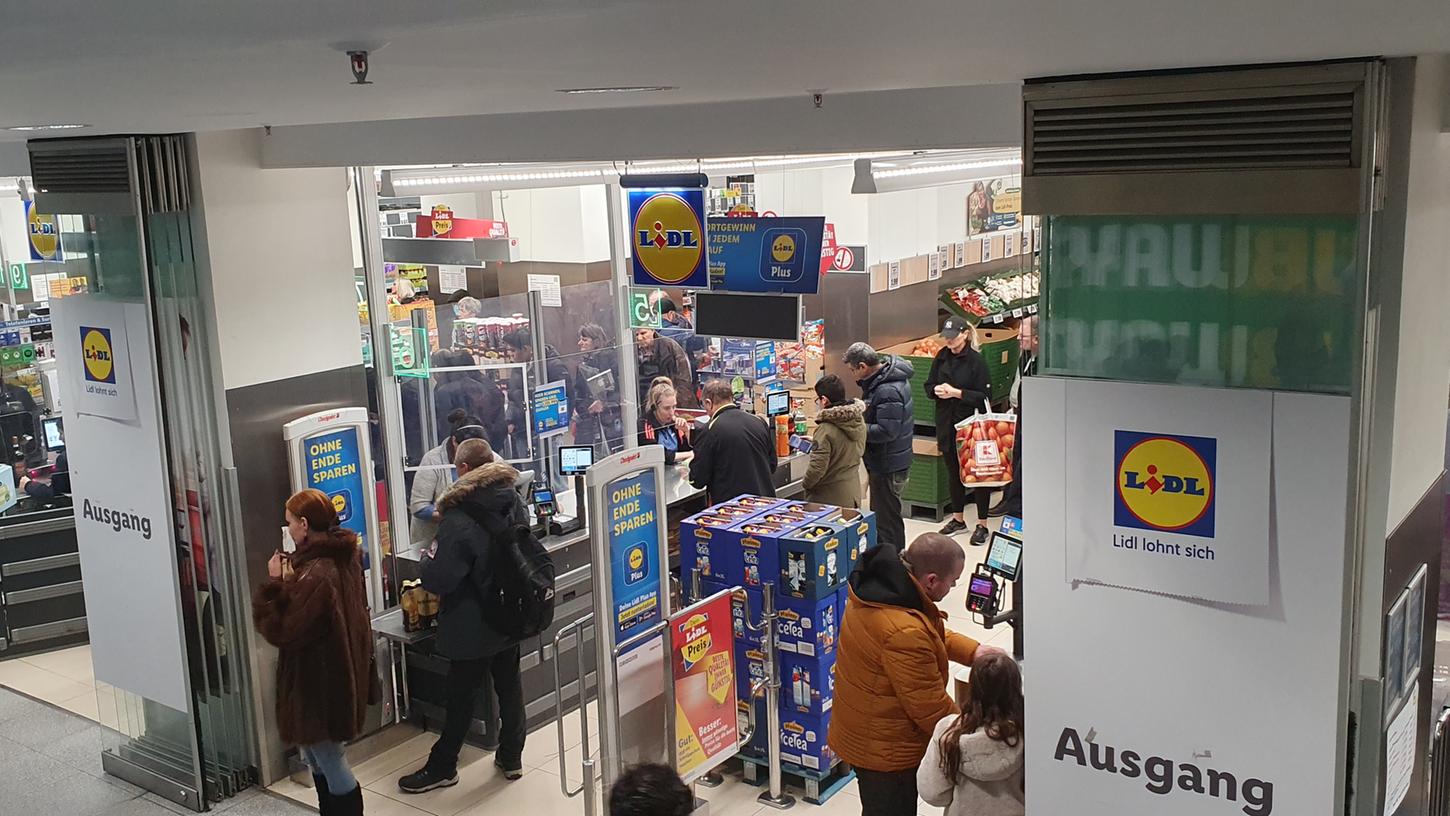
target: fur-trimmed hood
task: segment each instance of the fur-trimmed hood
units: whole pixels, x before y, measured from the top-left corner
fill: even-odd
[[[345,562],[353,557],[360,557],[357,534],[350,529],[338,527],[326,532],[309,536],[303,544],[298,547],[291,559],[295,568],[306,562],[320,558],[329,558]]]
[[[840,429],[851,442],[864,442],[866,437],[866,429],[864,419],[865,403],[857,398],[848,403],[827,408],[820,411],[816,418],[817,423],[825,423],[833,425]]]
[[[477,493],[481,495],[489,489],[500,485],[512,492],[513,485],[519,474],[515,468],[503,462],[493,462],[475,468],[460,478],[441,496],[437,503],[438,508],[443,511],[458,506]]]

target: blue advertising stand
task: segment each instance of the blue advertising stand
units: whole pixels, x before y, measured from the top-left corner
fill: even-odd
[[[295,492],[313,487],[328,495],[338,513],[341,525],[357,533],[364,552],[364,567],[381,563],[367,409],[353,407],[315,413],[286,423],[283,427],[283,435],[287,445],[292,488]],[[367,581],[370,604],[376,609],[383,608],[381,569],[368,569]]]
[[[709,262],[716,289],[739,292],[799,294],[816,294],[819,287],[821,255],[825,217],[775,217],[709,218]]]
[[[665,286],[702,289],[709,286],[704,189],[631,189],[628,193],[630,237],[633,282],[636,286],[655,288]]]
[[[539,385],[534,389],[532,411],[535,428],[535,435],[541,438],[566,431],[569,426],[569,406],[566,381],[559,380]]]
[[[671,755],[671,739],[661,724],[672,720],[673,702],[663,683],[669,657],[665,642],[670,606],[665,511],[660,489],[664,482],[664,449],[650,445],[610,455],[590,468],[585,477],[591,540],[594,608],[593,616],[601,735],[602,780],[606,789],[625,767],[643,762],[666,762]]]

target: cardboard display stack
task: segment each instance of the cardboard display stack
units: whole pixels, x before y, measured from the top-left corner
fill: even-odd
[[[763,584],[774,584],[779,617],[777,622],[781,729],[778,735],[784,765],[819,774],[837,763],[826,742],[833,699],[835,662],[839,623],[845,610],[846,580],[862,553],[876,543],[876,519],[872,512],[826,505],[742,495],[683,520],[680,528],[682,584],[689,587],[692,569],[701,571],[703,598],[737,585],[746,588],[748,609],[737,600],[734,605],[737,690],[742,726],[747,716],[751,684],[766,677],[761,633],[751,633],[744,623],[761,619]],[[742,749],[742,755],[756,760],[767,757],[764,699],[755,701],[757,729],[754,739]]]

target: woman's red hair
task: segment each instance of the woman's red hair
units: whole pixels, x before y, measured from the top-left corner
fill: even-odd
[[[311,532],[325,533],[339,526],[338,515],[328,496],[317,489],[306,489],[292,495],[285,504],[286,509],[296,517],[307,521]]]

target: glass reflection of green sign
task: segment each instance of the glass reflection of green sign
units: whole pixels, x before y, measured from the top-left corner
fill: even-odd
[[[430,361],[428,351],[427,329],[423,327],[394,327],[390,327],[394,376],[400,377],[425,378],[430,377]]]
[[[1357,231],[1355,218],[1197,217],[1167,219],[1055,216],[1050,221],[1044,272],[1046,300],[1044,367],[1050,373],[1137,381],[1346,393],[1351,383],[1357,297]]]

